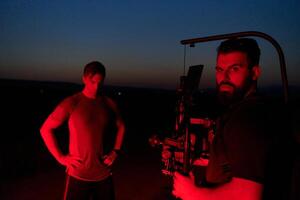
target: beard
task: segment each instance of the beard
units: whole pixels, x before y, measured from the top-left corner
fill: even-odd
[[[227,107],[240,101],[244,98],[247,93],[252,85],[254,84],[254,82],[249,76],[248,80],[247,78],[242,86],[243,87],[238,87],[229,81],[223,81],[217,86],[218,96],[218,100],[220,103],[222,105],[226,107]],[[233,91],[232,92],[224,91],[220,91],[220,89],[222,85],[226,85],[232,87],[233,89]]]

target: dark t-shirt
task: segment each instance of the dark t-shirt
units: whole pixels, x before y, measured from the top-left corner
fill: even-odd
[[[253,95],[240,102],[230,107],[217,121],[216,133],[211,148],[211,155],[206,176],[208,182],[214,184],[221,184],[230,181],[232,177],[236,177],[245,179],[264,184],[269,183],[272,178],[281,181],[285,178],[279,173],[287,173],[278,171],[275,175],[277,169],[284,171],[286,159],[281,157],[284,151],[288,151],[285,138],[289,137],[284,126],[284,118],[277,108],[268,104],[259,97]]]
[[[76,157],[78,157],[83,161],[79,167],[71,167],[67,169],[67,173],[72,176],[79,179],[89,181],[98,181],[107,178],[110,174],[110,170],[100,161],[103,156],[103,138],[107,133],[115,118],[115,113],[110,104],[113,103],[107,97],[101,96],[95,99],[91,99],[80,93],[75,94],[75,95],[68,97],[61,102],[50,116],[53,120],[63,121],[68,120],[69,132],[70,132],[69,143],[69,154]]]
[[[253,181],[260,183],[264,183],[266,166],[269,159],[278,147],[279,137],[282,131],[281,124],[276,124],[275,116],[272,113],[272,107],[268,105],[260,98],[256,96],[250,96],[241,102],[234,105],[228,109],[226,113],[221,116],[217,121],[216,135],[211,146],[211,156],[207,172],[207,181],[213,183],[221,183],[228,182],[233,177],[237,177]]]

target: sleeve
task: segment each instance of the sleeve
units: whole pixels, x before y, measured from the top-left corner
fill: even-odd
[[[108,97],[104,97],[106,98],[106,101],[107,103],[114,113],[114,117],[118,120],[122,120],[122,117],[119,110],[117,105],[115,101]]]
[[[226,128],[227,138],[225,142],[227,144],[225,149],[232,171],[232,176],[254,181],[260,183],[264,183],[266,163],[268,155],[270,151],[274,133],[272,133],[270,126],[269,116],[266,111],[263,107],[247,107],[247,108],[238,112],[231,121]]]
[[[73,109],[73,102],[71,97],[68,97],[60,102],[56,107],[52,113],[51,113],[49,117],[53,120],[57,121],[62,122],[66,121],[69,117]]]

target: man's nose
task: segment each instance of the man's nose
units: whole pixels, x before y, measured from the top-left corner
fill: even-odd
[[[224,80],[230,80],[230,70],[225,70],[224,73]]]

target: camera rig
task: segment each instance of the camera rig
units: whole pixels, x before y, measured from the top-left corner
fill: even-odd
[[[150,144],[154,146],[160,145],[161,146],[169,146],[178,151],[182,151],[183,153],[182,167],[176,164],[175,153],[168,159],[162,159],[164,166],[163,173],[171,175],[173,170],[179,170],[186,174],[190,171],[191,159],[191,153],[193,150],[193,141],[191,135],[190,128],[192,124],[200,125],[209,130],[208,132],[213,133],[214,125],[215,123],[209,119],[192,118],[189,116],[192,103],[192,98],[193,94],[198,87],[199,82],[203,67],[203,65],[196,65],[189,68],[188,76],[181,76],[180,81],[180,86],[177,92],[176,118],[175,129],[175,135],[171,138],[166,138],[162,141],[156,136],[149,139]],[[219,40],[242,37],[260,37],[270,42],[277,51],[279,58],[280,67],[283,91],[284,102],[287,106],[288,102],[288,84],[284,54],[278,42],[270,36],[264,33],[255,31],[249,31],[245,32],[240,32],[197,38],[182,40],[181,43],[184,47],[184,75],[185,73],[186,44],[193,48],[196,43],[200,43]],[[201,155],[205,157],[208,156],[206,144],[202,144]],[[206,136],[205,139],[208,140],[210,136]]]
[[[174,132],[172,137],[167,137],[162,140],[161,141],[157,135],[152,136],[149,140],[150,146],[162,146],[163,152],[168,152],[171,154],[167,156],[162,156],[162,161],[163,165],[162,170],[163,174],[172,175],[173,171],[181,171],[184,175],[189,173],[191,164],[195,157],[194,149],[200,150],[200,156],[207,158],[208,156],[208,131],[204,131],[205,133],[196,136],[196,134],[192,133],[192,126],[200,126],[208,130],[212,129],[214,122],[207,118],[194,118],[191,116],[191,112],[194,105],[194,94],[198,91],[198,87],[202,73],[203,69],[203,65],[195,65],[190,67],[187,76],[181,76],[179,86],[176,91],[177,97],[176,106],[175,125]],[[197,144],[199,148],[195,148],[195,144]]]

